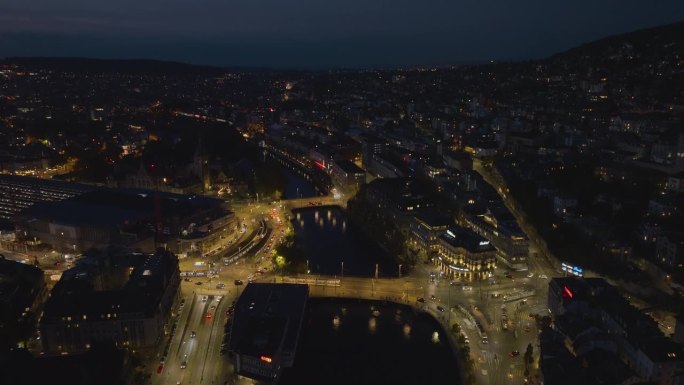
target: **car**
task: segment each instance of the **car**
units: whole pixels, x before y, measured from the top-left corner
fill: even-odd
[[[511,351],[509,354],[510,357],[516,357],[520,355],[520,352],[517,350],[513,350],[515,351]]]
[[[431,295],[431,300],[436,300],[436,296],[435,295]]]
[[[206,302],[208,299],[208,295],[207,297],[206,295],[202,297],[202,302]]]
[[[190,282],[191,280],[191,279],[186,277],[185,279],[184,277],[184,281],[186,282]]]
[[[209,320],[212,319],[213,316],[211,312],[207,312],[205,316],[205,318]]]
[[[425,302],[424,298],[421,297],[417,299],[417,302],[423,303]]]
[[[538,278],[543,279],[548,279],[547,275],[543,274],[542,274],[538,276],[540,277]]]
[[[198,281],[194,284],[198,286],[202,285],[202,282],[201,281]]]
[[[213,305],[210,307],[210,311],[211,309],[212,311],[216,309],[216,307],[217,306]]]
[[[164,365],[162,362],[157,368],[156,372],[159,374],[161,374],[163,370]]]
[[[239,280],[235,280],[234,283],[236,286],[239,285],[243,285],[243,281],[238,279]]]
[[[185,361],[183,361],[180,366],[181,369],[185,369],[187,366],[187,362]]]
[[[220,302],[222,298],[222,296],[220,295],[216,295],[218,296],[214,296],[216,297],[214,298],[216,302]]]
[[[220,283],[216,285],[216,289],[221,289],[225,288],[225,284],[224,283]]]
[[[527,276],[527,278],[533,278],[535,274],[533,273],[529,273]]]
[[[196,333],[195,331],[191,331],[191,333],[190,338],[194,338],[196,337]]]
[[[441,306],[437,306],[437,310],[441,312],[443,312],[446,310]]]
[[[464,286],[463,285],[462,290],[467,291],[472,291],[473,289],[473,287],[471,286]]]
[[[505,274],[505,277],[511,279],[513,278],[512,274],[509,272]]]
[[[455,281],[451,281],[450,284],[452,286],[462,286],[463,284],[461,282]]]

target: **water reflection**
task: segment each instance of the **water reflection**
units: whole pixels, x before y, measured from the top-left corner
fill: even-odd
[[[436,331],[434,331],[432,335],[432,341],[433,343],[438,344],[440,341],[439,337],[439,333]]]
[[[405,339],[409,339],[410,337],[411,330],[411,326],[408,324],[404,324],[403,328],[403,332]]]
[[[441,343],[441,335],[444,331],[433,317],[404,306],[373,301],[311,298],[308,303],[308,309],[298,351],[294,367],[284,371],[280,385],[324,384],[329,385],[377,385],[381,384],[404,385],[459,385],[453,371],[444,369],[453,366],[455,358],[449,345]],[[394,320],[399,316],[404,320],[398,324]],[[370,314],[376,310],[380,313],[377,317]]]
[[[375,334],[375,333],[377,329],[377,322],[376,318],[372,317],[368,319],[368,329],[371,334]]]
[[[312,272],[331,275],[340,274],[341,266],[340,261],[344,260],[345,276],[348,272],[352,276],[374,276],[375,265],[379,263],[381,272],[390,272],[398,270],[396,266],[389,255],[361,231],[352,231],[346,232],[346,220],[344,216],[344,211],[339,208],[330,206],[322,208],[304,208],[295,210],[292,216],[293,225],[296,232],[295,244],[302,249],[305,254],[311,256],[309,260]]]

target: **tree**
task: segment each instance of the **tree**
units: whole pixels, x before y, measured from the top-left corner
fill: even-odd
[[[532,362],[533,358],[533,347],[531,343],[529,343],[526,349],[526,351],[524,355],[525,366],[526,368],[527,369]]]
[[[282,197],[283,194],[282,193],[279,189],[276,189],[274,192],[274,198],[276,201],[280,201]]]
[[[277,268],[282,270],[285,267],[286,263],[286,258],[281,255],[276,255],[274,258],[274,264],[275,264]]]
[[[454,322],[452,326],[452,333],[457,335],[460,334],[461,329],[460,325],[456,322]]]

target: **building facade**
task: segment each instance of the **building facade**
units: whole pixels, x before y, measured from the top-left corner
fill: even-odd
[[[473,280],[486,279],[494,270],[496,266],[496,251],[489,241],[468,229],[460,227],[452,227],[439,236],[436,248],[437,252],[434,260],[444,274],[449,278],[456,279]]]

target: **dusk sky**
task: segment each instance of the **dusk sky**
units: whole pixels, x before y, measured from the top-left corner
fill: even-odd
[[[226,66],[247,66],[289,68],[317,68],[403,66],[536,58],[543,57],[606,36],[684,20],[684,1],[601,0],[545,1],[533,0],[197,0],[3,0],[0,4],[0,57],[19,56],[76,56],[110,58],[147,58]]]

